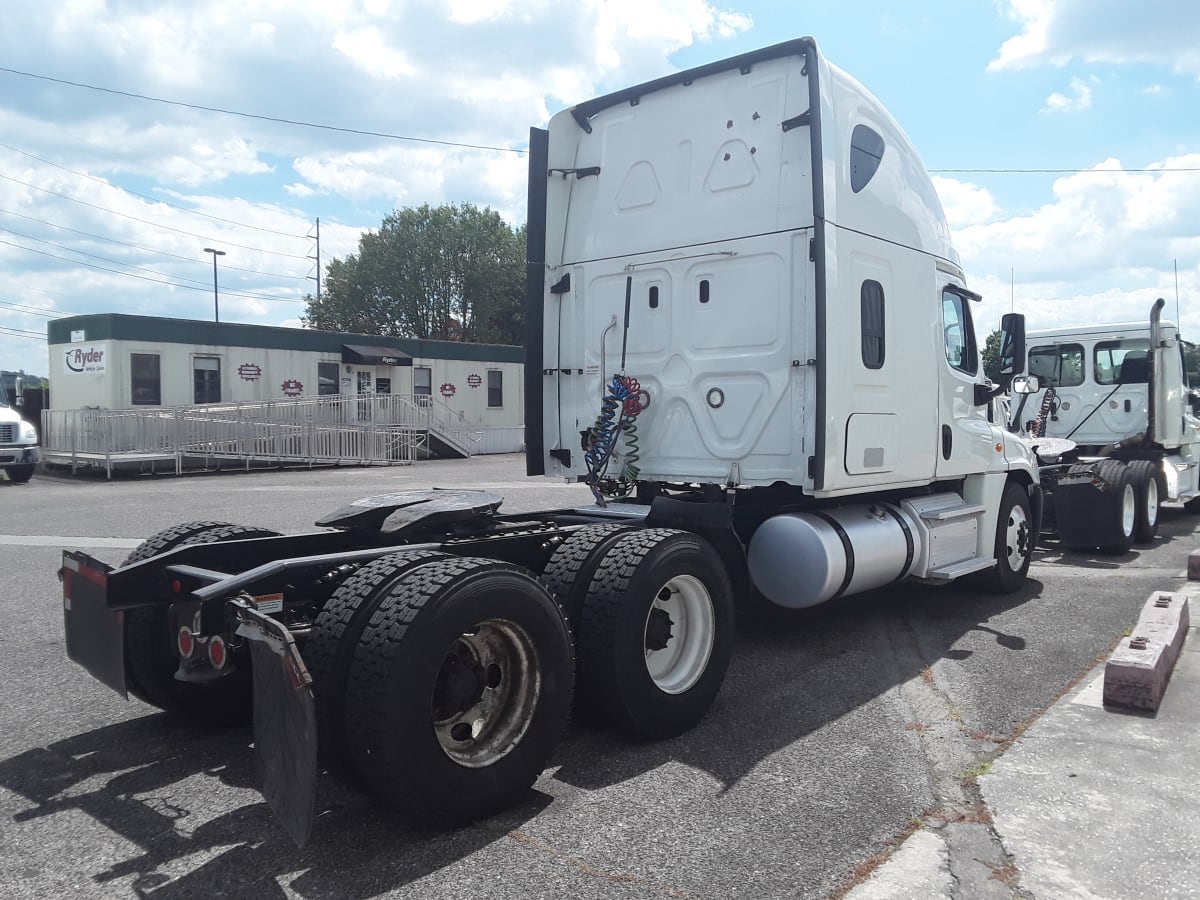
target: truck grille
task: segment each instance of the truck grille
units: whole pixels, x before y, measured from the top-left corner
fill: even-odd
[[[17,434],[17,427],[16,423],[0,423],[0,443],[8,443],[15,442]]]

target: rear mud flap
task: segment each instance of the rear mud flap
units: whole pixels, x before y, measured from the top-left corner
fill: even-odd
[[[128,699],[124,661],[124,612],[110,609],[107,602],[107,582],[110,566],[80,551],[63,551],[63,567],[60,571],[63,588],[63,609],[66,650],[69,658],[80,665],[99,681]]]
[[[255,752],[261,777],[263,797],[297,845],[303,847],[310,837],[313,820],[317,754],[317,736],[311,679],[292,636],[282,624],[237,600],[238,635],[248,640],[252,657]]]

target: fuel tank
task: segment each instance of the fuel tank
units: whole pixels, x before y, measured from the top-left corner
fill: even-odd
[[[839,597],[880,587],[909,576],[917,558],[918,527],[910,515],[898,506],[881,502],[844,506],[825,510],[781,514],[765,520],[751,537],[748,553],[748,570],[755,587],[774,604],[790,608],[806,608]]]

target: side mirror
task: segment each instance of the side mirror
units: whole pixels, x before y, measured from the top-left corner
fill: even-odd
[[[999,379],[1002,388],[1007,389],[1015,375],[1024,369],[1026,348],[1024,315],[1011,313],[1001,317],[1001,338],[999,354]]]
[[[1032,394],[1038,392],[1041,388],[1039,380],[1036,376],[1028,375],[1012,376],[1009,389],[1012,394]]]

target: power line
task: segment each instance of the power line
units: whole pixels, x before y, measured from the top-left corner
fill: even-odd
[[[89,263],[74,260],[0,239],[0,244],[5,245],[75,265],[94,269],[101,271],[174,287],[182,289],[209,292],[209,287],[194,287],[190,285],[177,283],[107,268]],[[225,290],[224,295],[275,302],[285,302],[300,303],[304,302],[303,298],[286,298],[274,297],[230,290]]]
[[[171,208],[203,217],[215,221],[290,238],[300,238],[301,236],[219,217],[175,204],[162,199],[141,194],[119,186],[98,177],[66,167],[1,142],[0,147],[77,176],[85,178],[105,186],[153,203],[165,205]]]
[[[223,239],[208,237],[181,229],[122,213],[63,194],[25,182],[7,175],[0,173],[0,178],[76,203],[89,207],[108,214],[125,218],[155,227],[185,235],[204,241],[221,243],[227,246],[291,258],[307,260],[308,256],[272,251],[266,251],[259,247],[239,244]]]
[[[132,265],[110,258],[71,248],[67,246],[8,229],[3,229],[7,233],[40,243],[54,248],[101,261],[170,279],[205,285],[209,284],[207,279],[198,279],[180,275],[172,275],[143,267]],[[271,300],[275,298],[246,291],[242,296]]]
[[[212,112],[256,120],[372,137],[461,148],[513,153],[525,156],[526,150],[512,148],[409,136],[321,124],[262,115],[166,99],[31,73],[0,66],[0,72],[121,96],[201,111]]]
[[[22,337],[31,336],[35,339],[43,339],[47,336],[40,332],[31,331],[26,329],[17,329],[6,326],[0,326],[0,332],[13,336]]]
[[[196,262],[195,258],[171,253],[83,231],[56,223],[21,214],[7,209],[0,208],[0,212],[9,215],[54,228],[80,235],[183,261]],[[274,278],[282,278],[298,280],[307,280],[306,276],[299,276],[265,272],[229,265],[222,269],[242,272]]]
[[[57,318],[67,316],[77,315],[77,314],[66,312],[49,312],[45,310],[27,306],[13,302],[0,300],[0,306],[7,307],[17,312],[42,316],[49,318]]]
[[[1175,173],[1200,172],[1200,167],[1157,167],[1159,168],[1107,169],[1086,168],[1082,169],[1058,168],[950,168],[928,169],[929,174],[1090,174]]]

